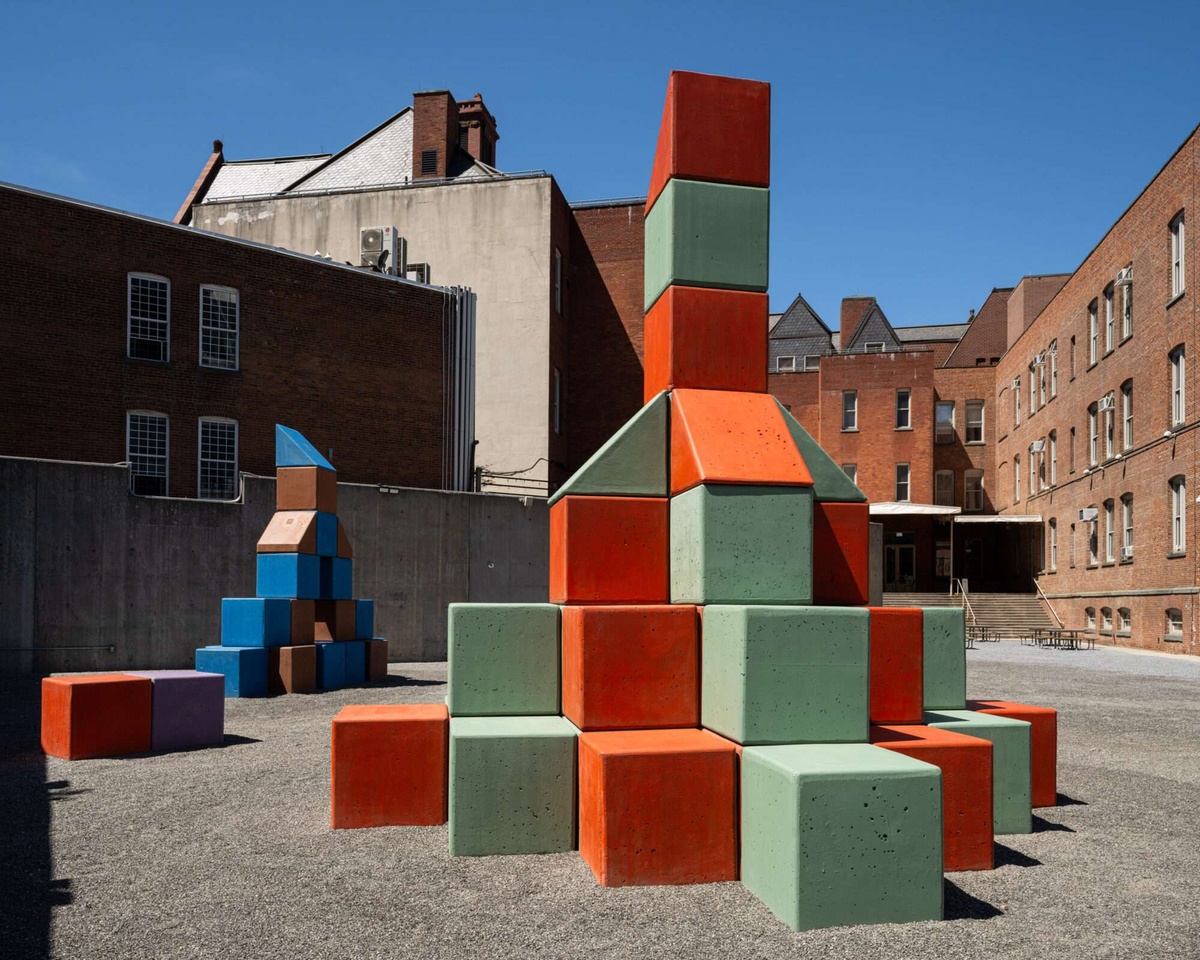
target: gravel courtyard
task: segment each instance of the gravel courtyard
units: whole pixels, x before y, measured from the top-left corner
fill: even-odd
[[[333,831],[329,829],[329,721],[345,703],[439,702],[445,696],[445,664],[395,664],[389,686],[269,700],[227,700],[226,745],[220,749],[126,759],[68,762],[44,759],[38,748],[38,689],[34,682],[0,684],[0,958],[221,958],[626,957],[985,958],[1200,957],[1200,660],[1112,650],[1050,651],[1004,642],[969,651],[969,693],[1058,707],[1060,806],[1038,812],[1033,835],[999,837],[995,872],[949,874],[945,884],[947,922],[831,929],[794,935],[737,882],[706,886],[602,889],[576,854],[450,860],[444,827]]]

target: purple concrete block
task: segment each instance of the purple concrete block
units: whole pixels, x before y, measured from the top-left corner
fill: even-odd
[[[130,675],[148,677],[152,682],[152,751],[159,752],[222,745],[224,736],[225,679],[223,675],[192,670],[161,670],[157,671],[124,671]]]

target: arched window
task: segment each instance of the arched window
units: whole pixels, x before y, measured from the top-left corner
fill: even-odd
[[[1048,568],[1050,572],[1055,572],[1057,565],[1057,523],[1056,518],[1051,518],[1048,523],[1048,538],[1049,544],[1048,555]]]
[[[1113,626],[1112,619],[1112,609],[1108,607],[1103,607],[1101,610],[1101,617],[1100,626],[1102,630],[1111,632]]]
[[[1173,638],[1181,638],[1183,634],[1183,620],[1182,611],[1178,608],[1168,608],[1166,611],[1166,636]]]
[[[1131,613],[1130,608],[1123,607],[1118,609],[1118,619],[1117,623],[1119,632],[1123,634],[1128,635],[1131,631]]]
[[[1173,554],[1181,554],[1186,552],[1186,518],[1187,504],[1186,481],[1184,475],[1177,475],[1169,480],[1169,488],[1171,519],[1171,548]]]
[[[1087,607],[1085,610],[1085,620],[1087,630],[1092,631],[1096,630],[1096,611],[1094,607]]]

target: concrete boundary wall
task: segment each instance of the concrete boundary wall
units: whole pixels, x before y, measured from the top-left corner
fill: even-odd
[[[219,643],[221,597],[255,595],[255,545],[274,509],[275,480],[245,476],[243,503],[132,497],[125,467],[0,458],[0,672],[50,672],[189,667],[197,646]],[[392,661],[428,661],[446,658],[446,605],[459,601],[547,601],[548,591],[548,511],[545,500],[403,488],[339,484],[339,514],[354,548],[354,596],[376,600],[376,635],[387,637]]]

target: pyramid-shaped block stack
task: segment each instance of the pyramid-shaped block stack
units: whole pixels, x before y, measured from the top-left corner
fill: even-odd
[[[1001,700],[967,710],[964,615],[960,609],[885,609],[868,607],[868,507],[864,495],[766,388],[769,88],[766,84],[686,73],[672,73],[646,217],[646,405],[550,499],[550,604],[455,604],[449,609],[449,708],[391,707],[391,757],[419,739],[422,762],[365,780],[361,745],[380,735],[375,721],[345,712],[334,721],[333,826],[428,822],[429,798],[444,799],[452,855],[579,851],[601,884],[613,886],[740,880],[792,928],[942,918],[942,870],[991,869],[993,832],[1030,830],[1031,770],[1054,766],[1052,739],[1030,740],[1030,725]]]
[[[276,425],[277,509],[257,545],[257,597],[222,599],[221,644],[196,650],[196,668],[224,674],[227,697],[250,697],[284,693],[310,693],[383,680],[387,673],[387,640],[374,638],[374,600],[352,599],[352,549],[337,515],[337,481],[334,467],[298,431]]]

